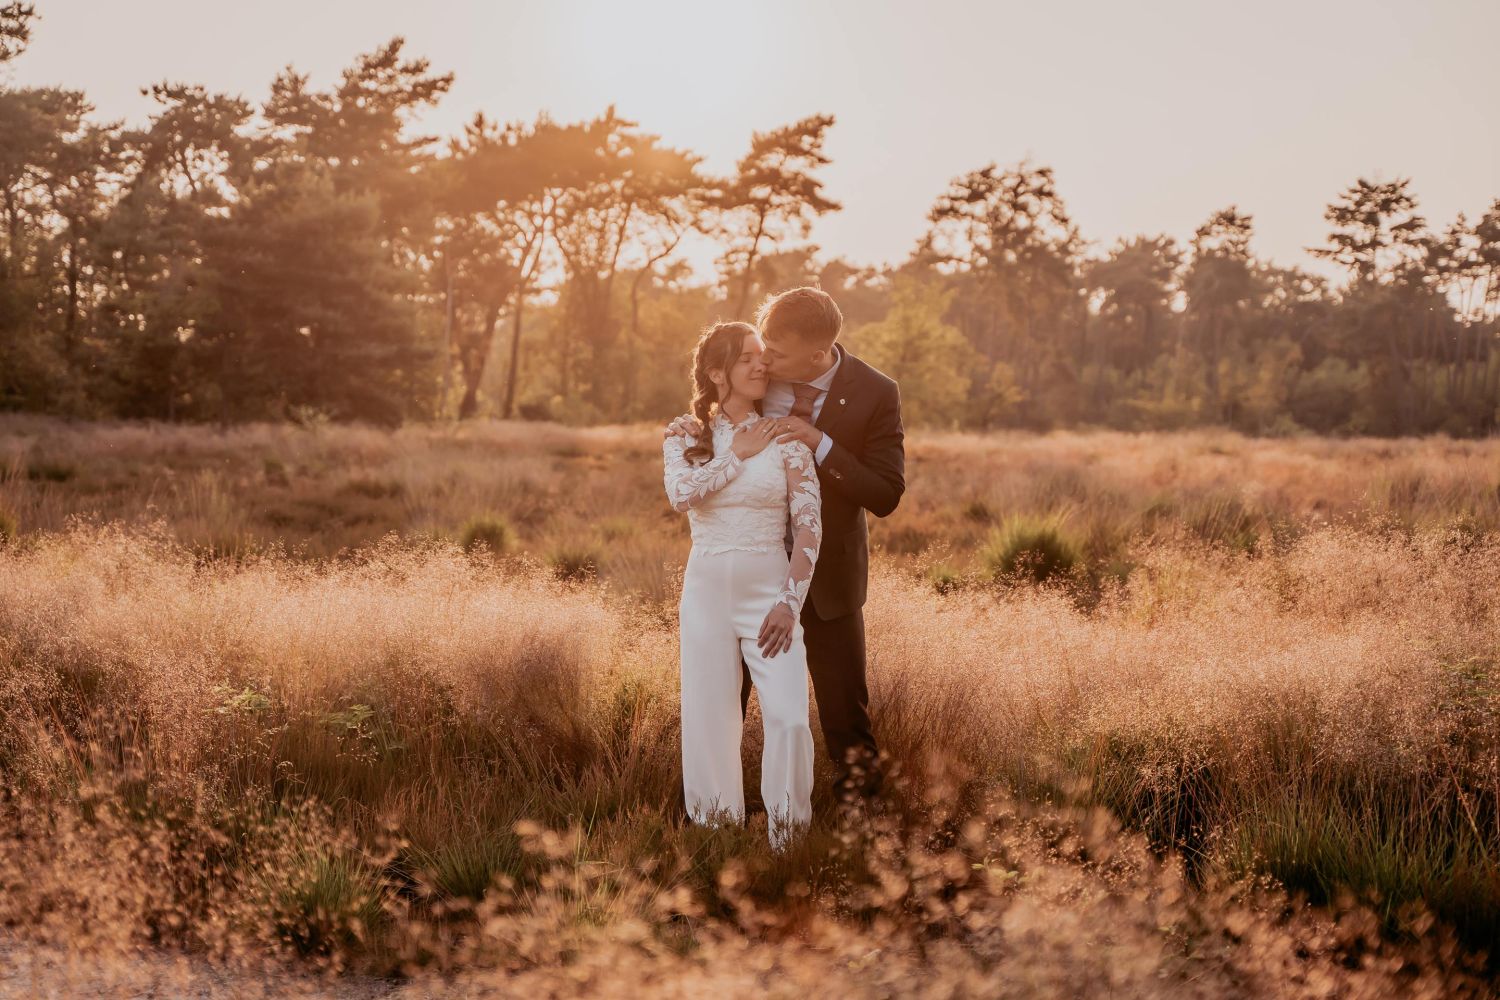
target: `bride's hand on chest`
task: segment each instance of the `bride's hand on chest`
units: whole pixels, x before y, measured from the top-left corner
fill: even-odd
[[[743,461],[759,453],[774,440],[775,420],[763,419],[737,429],[732,439],[731,448],[735,455]]]

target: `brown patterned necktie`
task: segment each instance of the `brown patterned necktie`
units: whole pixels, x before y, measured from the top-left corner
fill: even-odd
[[[801,382],[793,382],[792,387],[794,395],[794,401],[790,412],[791,416],[801,417],[811,422],[814,403],[821,391],[821,390],[809,383]]]

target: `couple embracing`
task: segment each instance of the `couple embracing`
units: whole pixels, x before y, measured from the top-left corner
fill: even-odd
[[[829,294],[804,286],[773,296],[760,308],[756,324],[717,323],[702,334],[694,351],[692,412],[674,421],[664,436],[664,485],[673,508],[689,516],[692,542],[679,605],[683,784],[688,814],[695,823],[743,822],[744,800],[739,740],[751,683],[758,691],[765,730],[761,787],[772,847],[780,850],[811,817],[813,750],[806,681],[811,675],[825,747],[834,765],[834,795],[843,803],[875,797],[882,778],[869,717],[863,612],[868,570],[867,510],[883,518],[894,510],[904,490],[904,437],[897,384],[837,343],[843,317]]]

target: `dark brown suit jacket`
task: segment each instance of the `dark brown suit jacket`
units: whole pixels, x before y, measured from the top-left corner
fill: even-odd
[[[894,511],[904,491],[904,435],[897,382],[839,346],[841,362],[814,424],[834,441],[818,471],[822,500],[822,539],[809,592],[808,607],[824,620],[842,617],[862,608],[867,597],[869,555],[866,510],[884,518]]]

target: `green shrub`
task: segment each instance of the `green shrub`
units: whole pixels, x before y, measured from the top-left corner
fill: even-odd
[[[939,563],[930,567],[926,572],[926,579],[938,594],[948,594],[960,589],[963,583],[962,576],[958,571],[943,563]]]
[[[589,549],[563,547],[553,551],[549,558],[549,562],[559,577],[566,580],[581,580],[591,578],[597,575],[600,558],[596,552]]]
[[[365,936],[386,922],[386,915],[381,906],[381,889],[378,879],[359,859],[342,852],[302,849],[293,860],[291,869],[280,876],[280,884],[272,899],[271,921],[278,937],[304,956],[348,952]]]
[[[457,836],[429,850],[413,850],[412,866],[423,874],[438,891],[451,896],[479,901],[503,876],[518,880],[525,874],[527,859],[519,838],[509,830],[484,830]]]
[[[482,545],[492,554],[497,556],[506,554],[514,545],[516,541],[515,531],[505,519],[494,513],[472,517],[465,525],[461,533],[461,543],[464,549],[471,552]]]
[[[984,566],[994,579],[1024,578],[1040,584],[1072,570],[1081,558],[1081,545],[1065,528],[1060,517],[1054,516],[1014,515],[992,531],[981,555]]]
[[[1487,534],[1471,512],[1463,512],[1447,518],[1437,525],[1437,533],[1443,544],[1464,553],[1473,552],[1486,542]],[[3,526],[0,526],[0,536],[3,536]]]
[[[1221,544],[1238,551],[1254,552],[1259,542],[1258,520],[1239,498],[1234,496],[1211,496],[1197,502],[1184,512],[1184,519],[1189,529],[1203,540],[1215,545]]]
[[[977,498],[972,500],[964,507],[963,512],[964,517],[972,522],[985,523],[992,522],[995,518],[994,510],[983,500]]]

